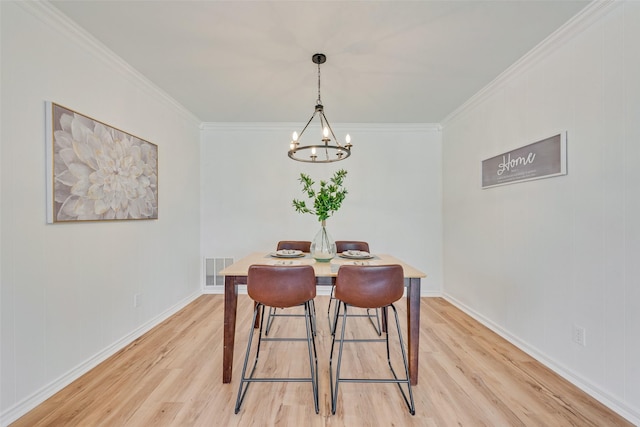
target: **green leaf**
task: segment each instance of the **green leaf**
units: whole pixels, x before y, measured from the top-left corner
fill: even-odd
[[[294,199],[292,204],[296,211],[302,213],[310,213],[317,216],[319,221],[324,221],[339,209],[348,192],[343,186],[344,180],[347,174],[346,170],[341,169],[330,178],[329,182],[322,180],[320,182],[320,187],[318,191],[314,190],[315,182],[307,175],[301,172],[299,180],[303,187],[302,191],[313,203],[313,209],[307,206],[305,202],[300,200]]]

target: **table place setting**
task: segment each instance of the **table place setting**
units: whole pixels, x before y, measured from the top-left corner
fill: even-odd
[[[280,258],[297,258],[304,257],[305,255],[302,251],[298,250],[286,249],[282,249],[284,250],[279,250],[271,253],[270,255],[273,257]]]
[[[369,252],[357,250],[348,250],[339,254],[340,257],[350,259],[358,259],[356,260],[370,259],[374,258]]]
[[[372,265],[377,265],[378,263],[374,261],[368,261],[364,260],[366,261],[352,261],[350,264],[361,266]]]
[[[282,259],[284,260],[272,260],[267,263],[268,265],[283,266],[287,266],[300,265],[304,264],[301,261],[288,259],[288,260]]]
[[[341,266],[346,265],[368,266],[379,265],[383,264],[378,260],[364,259],[360,260],[341,257],[342,258],[336,258],[330,262],[331,270],[333,273],[337,273],[337,272]]]

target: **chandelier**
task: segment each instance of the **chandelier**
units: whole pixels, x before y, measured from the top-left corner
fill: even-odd
[[[326,63],[326,55],[319,53],[312,55],[312,60],[318,67],[318,97],[316,103],[314,112],[309,120],[300,133],[294,132],[288,153],[289,158],[297,161],[313,163],[328,163],[343,160],[350,156],[352,144],[350,142],[350,136],[347,134],[345,139],[346,143],[344,146],[339,143],[324,113],[324,108],[322,104],[320,92],[320,64]],[[319,143],[314,145],[301,145],[301,139],[305,131],[316,115],[319,118],[322,135]],[[335,141],[334,145],[331,144],[332,140]]]

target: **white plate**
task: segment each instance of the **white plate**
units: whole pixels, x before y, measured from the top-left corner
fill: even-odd
[[[283,260],[273,260],[269,262],[270,265],[281,266],[285,266],[302,265],[302,262],[297,260],[285,259],[281,259]]]
[[[364,251],[351,250],[341,252],[340,257],[351,259],[370,259],[374,257],[368,252]]]
[[[285,249],[286,250],[281,250],[271,253],[271,256],[275,257],[284,258],[296,258],[304,256],[303,252],[299,250],[295,250]]]
[[[359,261],[356,260],[349,262],[353,265],[361,266],[374,265],[378,265],[376,261],[361,260]]]

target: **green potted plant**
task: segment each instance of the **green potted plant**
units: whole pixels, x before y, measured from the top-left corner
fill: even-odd
[[[330,261],[336,254],[336,248],[335,243],[329,234],[326,230],[326,220],[340,208],[347,194],[347,190],[344,186],[344,180],[347,174],[346,170],[341,169],[335,172],[328,182],[320,180],[320,188],[316,191],[313,187],[315,183],[308,175],[301,173],[299,180],[303,186],[302,192],[306,194],[308,198],[313,201],[313,206],[308,206],[304,200],[293,199],[293,206],[297,212],[304,213],[309,213],[316,216],[321,223],[321,228],[313,240],[311,246],[311,254],[317,261],[326,262]]]

